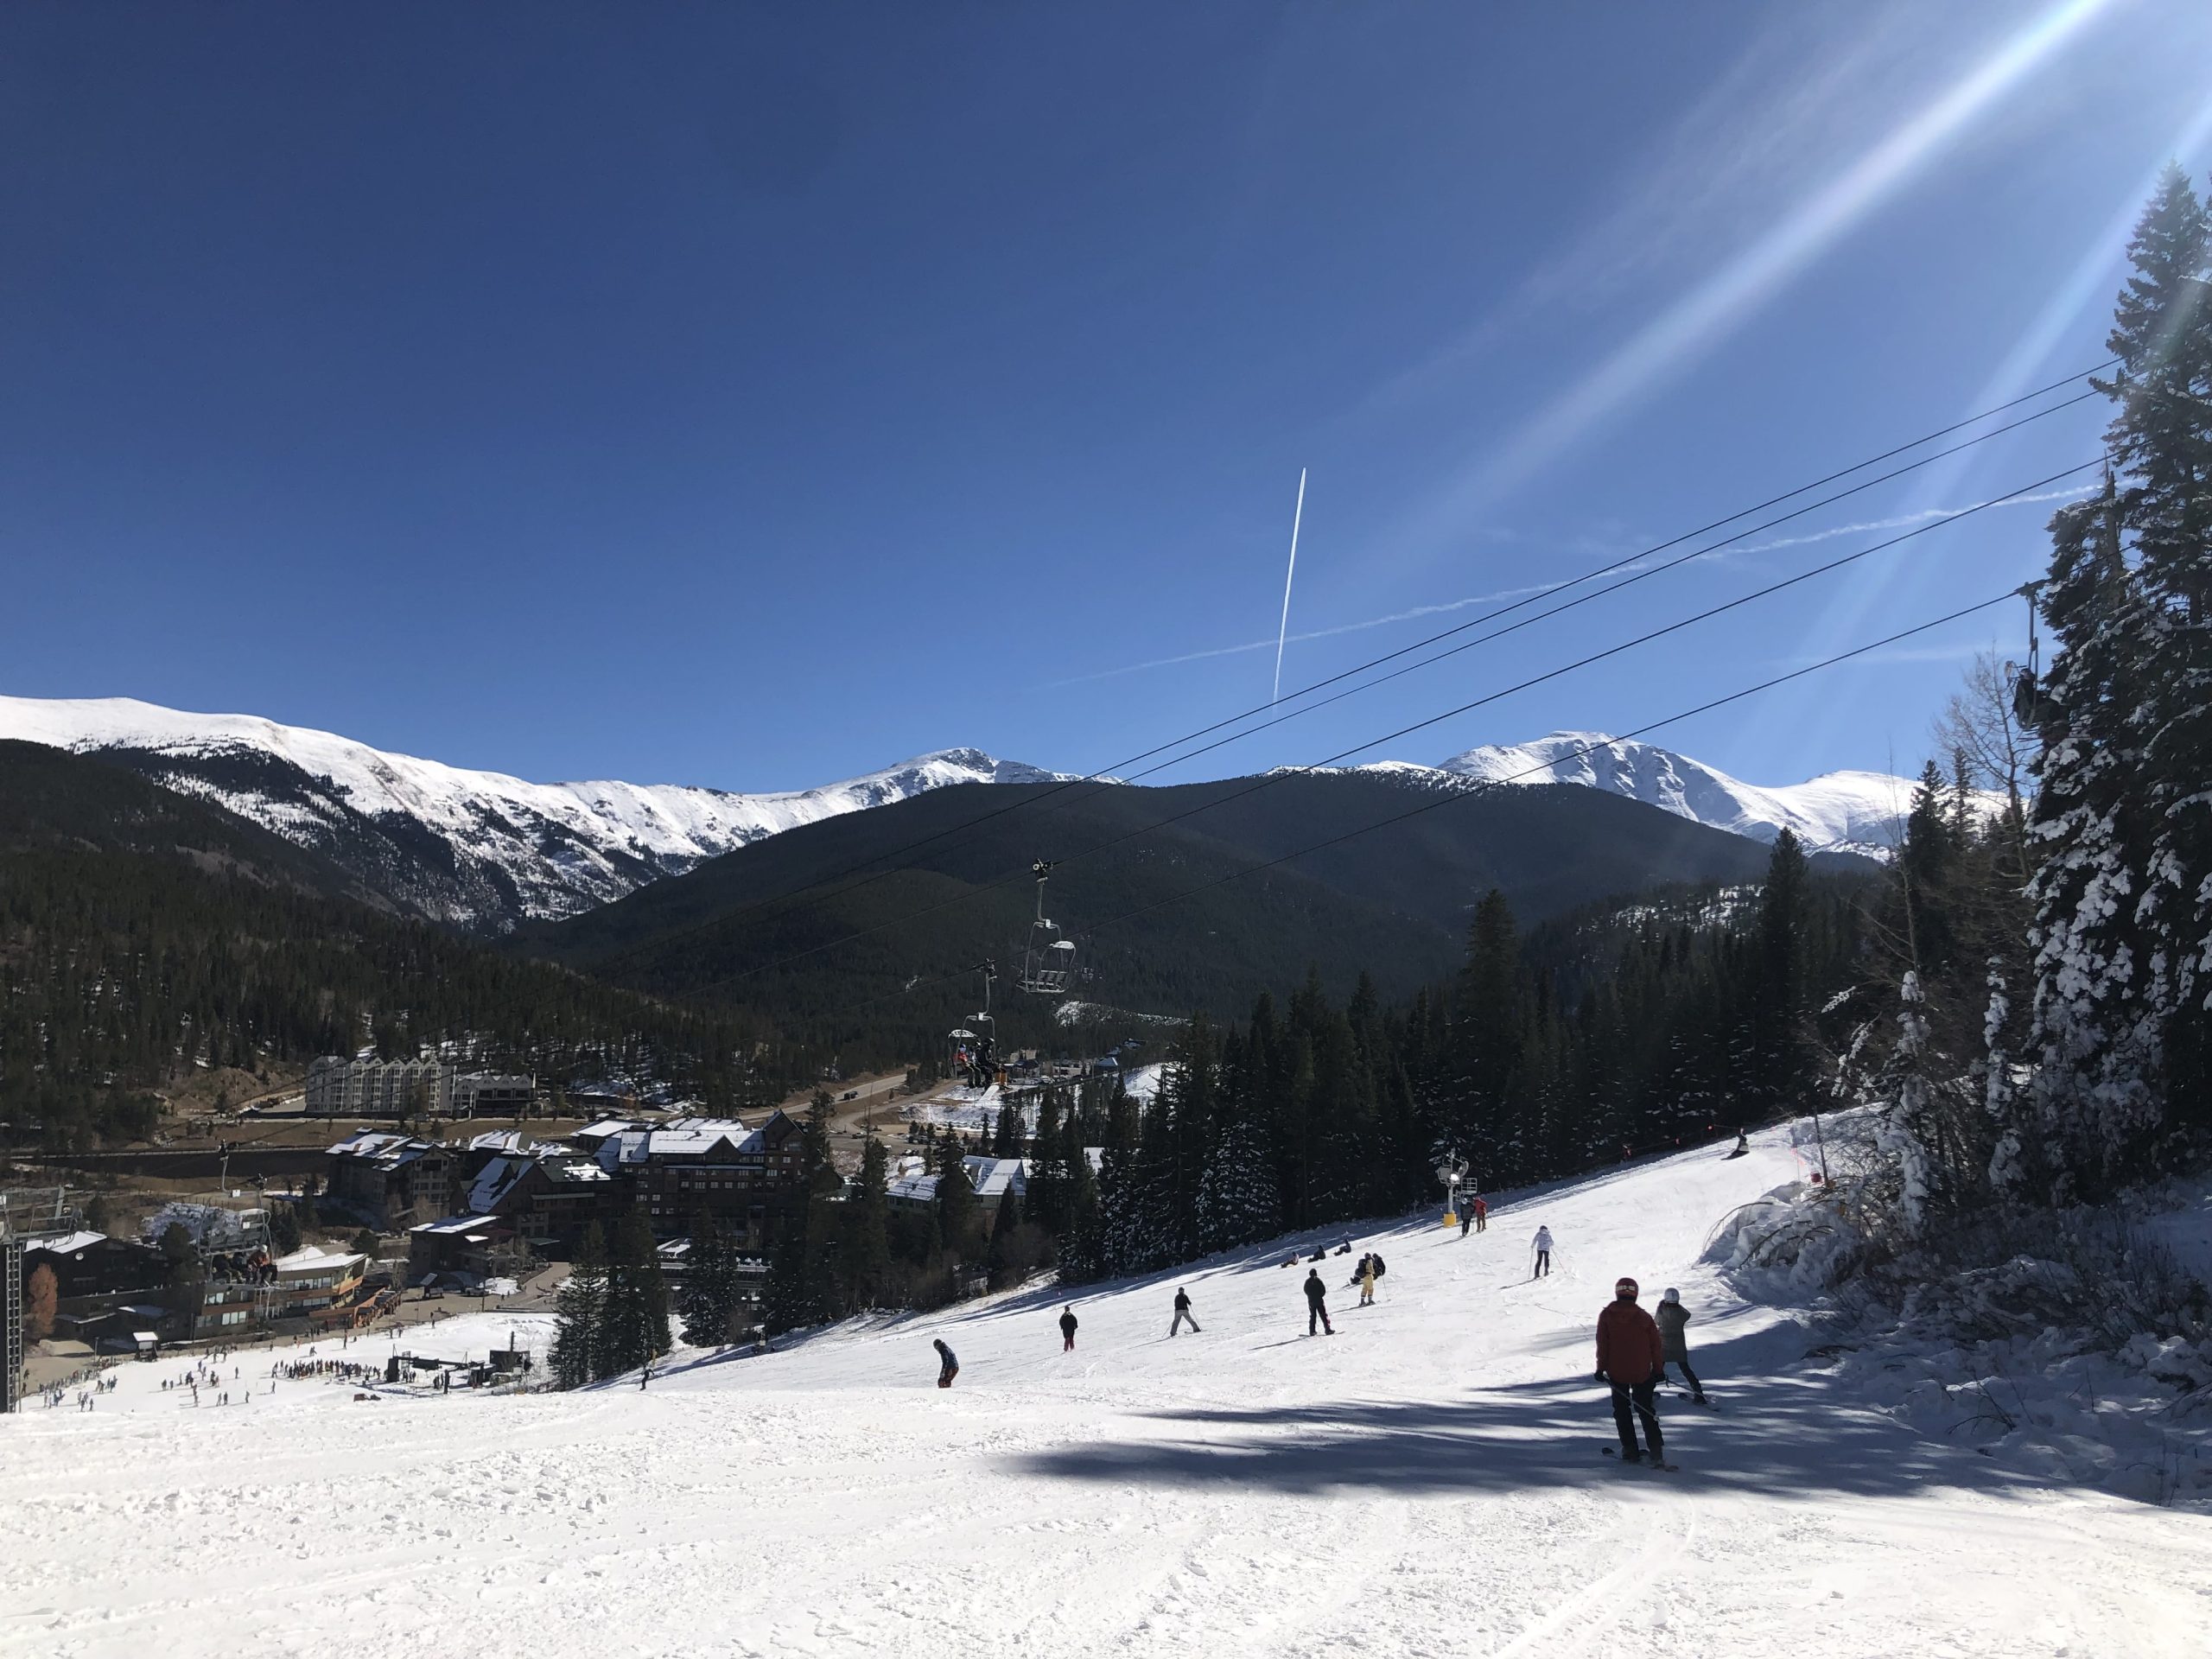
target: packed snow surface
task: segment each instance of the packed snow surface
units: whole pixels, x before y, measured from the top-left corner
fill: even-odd
[[[2202,1655],[2212,1592],[2212,1521],[2035,1476],[1898,1425],[1810,1364],[1798,1315],[1742,1300],[1702,1260],[1708,1235],[1736,1208],[1802,1173],[1783,1135],[1731,1161],[1707,1149],[1499,1203],[1487,1232],[1464,1237],[1411,1222],[1354,1230],[1389,1262],[1377,1306],[1357,1307],[1348,1256],[1325,1262],[1336,1336],[1310,1338],[1288,1243],[1071,1297],[1040,1287],[931,1315],[849,1322],[767,1357],[682,1355],[652,1380],[563,1395],[353,1398],[354,1389],[300,1382],[225,1409],[185,1408],[141,1364],[92,1412],[32,1410],[1,1425],[0,1655],[49,1659],[237,1659],[518,1650],[538,1656],[1874,1656]],[[1682,1289],[1695,1362],[1719,1410],[1665,1403],[1672,1475],[1600,1457],[1612,1428],[1592,1370],[1591,1324],[1620,1273]],[[505,1340],[499,1314],[448,1322],[435,1337],[473,1351]],[[1557,1241],[1553,1276],[1529,1281],[1529,1237],[1541,1222]],[[1175,1286],[1188,1287],[1203,1332],[1167,1337]],[[957,1385],[938,1391],[933,1336],[958,1352]],[[1065,1354],[1054,1320],[1071,1300],[1082,1325]]]
[[[1527,744],[1479,746],[1442,762],[1442,770],[1472,781],[1582,785],[1632,798],[1705,824],[1771,843],[1788,827],[1811,850],[1851,851],[1885,858],[1899,845],[1915,785],[1911,780],[1885,773],[1840,770],[1794,785],[1764,786],[1746,784],[1708,766],[1656,746],[1632,741],[1611,741],[1604,733],[1556,732]],[[1992,797],[1982,801],[1983,810],[1994,810],[2003,803]]]

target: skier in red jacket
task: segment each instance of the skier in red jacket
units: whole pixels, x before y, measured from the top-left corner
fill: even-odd
[[[1624,1461],[1643,1462],[1635,1431],[1635,1420],[1640,1419],[1652,1465],[1665,1463],[1655,1395],[1656,1385],[1664,1369],[1663,1340],[1653,1318],[1637,1305],[1638,1286],[1633,1278],[1624,1277],[1616,1282],[1616,1299],[1599,1317],[1596,1335],[1597,1378],[1610,1384],[1613,1413]]]

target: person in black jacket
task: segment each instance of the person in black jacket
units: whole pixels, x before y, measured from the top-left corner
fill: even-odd
[[[1178,1333],[1184,1322],[1187,1321],[1195,1334],[1200,1330],[1192,1312],[1192,1303],[1185,1288],[1179,1287],[1174,1300],[1174,1319],[1171,1325],[1170,1338]]]
[[[1071,1304],[1059,1318],[1058,1324],[1064,1337],[1064,1352],[1073,1351],[1075,1345],[1075,1338],[1078,1322]]]
[[[933,1340],[933,1345],[941,1357],[942,1363],[937,1385],[941,1389],[950,1389],[959,1369],[957,1357],[942,1338]]]
[[[1315,1333],[1316,1324],[1328,1334],[1333,1335],[1325,1305],[1325,1286],[1317,1270],[1310,1269],[1304,1288],[1309,1309],[1308,1336]]]

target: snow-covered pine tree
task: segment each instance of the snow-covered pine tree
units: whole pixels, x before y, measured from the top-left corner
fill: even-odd
[[[1198,1250],[1209,1253],[1267,1236],[1278,1230],[1277,1186],[1259,1094],[1264,1081],[1254,1074],[1249,1045],[1239,1041],[1225,1057],[1212,1145],[1208,1154],[1198,1194]]]
[[[2136,916],[2148,842],[2139,776],[2144,762],[2133,713],[2142,700],[2136,582],[2122,554],[2120,498],[2110,476],[2101,498],[2065,506],[2052,519],[2054,553],[2040,606],[2059,646],[2036,702],[2042,748],[2030,836],[2037,864],[2027,889],[2035,913],[2029,937],[2035,960],[2031,1039],[2037,1109],[2058,1198],[2109,1179],[2156,1118],[2157,1024],[2144,1000],[2143,946]]]
[[[2212,221],[2179,167],[2168,167],[2129,247],[2133,272],[2120,296],[2108,346],[2122,361],[2105,389],[2119,404],[2107,440],[2121,481],[2119,505],[2139,599],[2135,649],[2142,671],[2126,717],[2139,748],[2148,840],[2136,909],[2143,1012],[2155,1026],[2159,1072],[2154,1084],[2168,1116],[2198,1131],[2212,1124],[2212,1045],[2207,1042],[2207,1001],[2212,1001],[2212,290],[2208,290]]]
[[[1919,1236],[1947,1195],[1949,1160],[1944,1156],[1936,1081],[1931,1071],[1928,1024],[1917,973],[1907,971],[1899,987],[1898,1037],[1873,1085],[1885,1107],[1878,1140],[1884,1152],[1895,1159],[1899,1182],[1898,1212],[1907,1236]]]

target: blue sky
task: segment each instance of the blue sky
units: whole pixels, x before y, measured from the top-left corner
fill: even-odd
[[[2212,168],[2212,9],[2179,0],[1786,7],[1708,4],[1395,5],[10,5],[0,26],[0,691],[249,712],[523,776],[799,787],[953,743],[1086,771],[1268,697],[1294,488],[1309,471],[1286,690],[1479,612],[1330,630],[1560,580],[2100,359],[2126,227],[2162,160]],[[1758,607],[1369,753],[1417,760],[1560,728],[1623,729],[2020,582],[2040,561],[2048,504],[1994,509]],[[1872,540],[1869,531],[1691,566],[1262,734],[1167,779],[1312,761]],[[1976,644],[2019,650],[2015,608],[1654,738],[1760,782],[1839,766],[1916,766],[1929,718]],[[1757,540],[1968,505],[2094,456],[2103,414],[2088,404]]]

